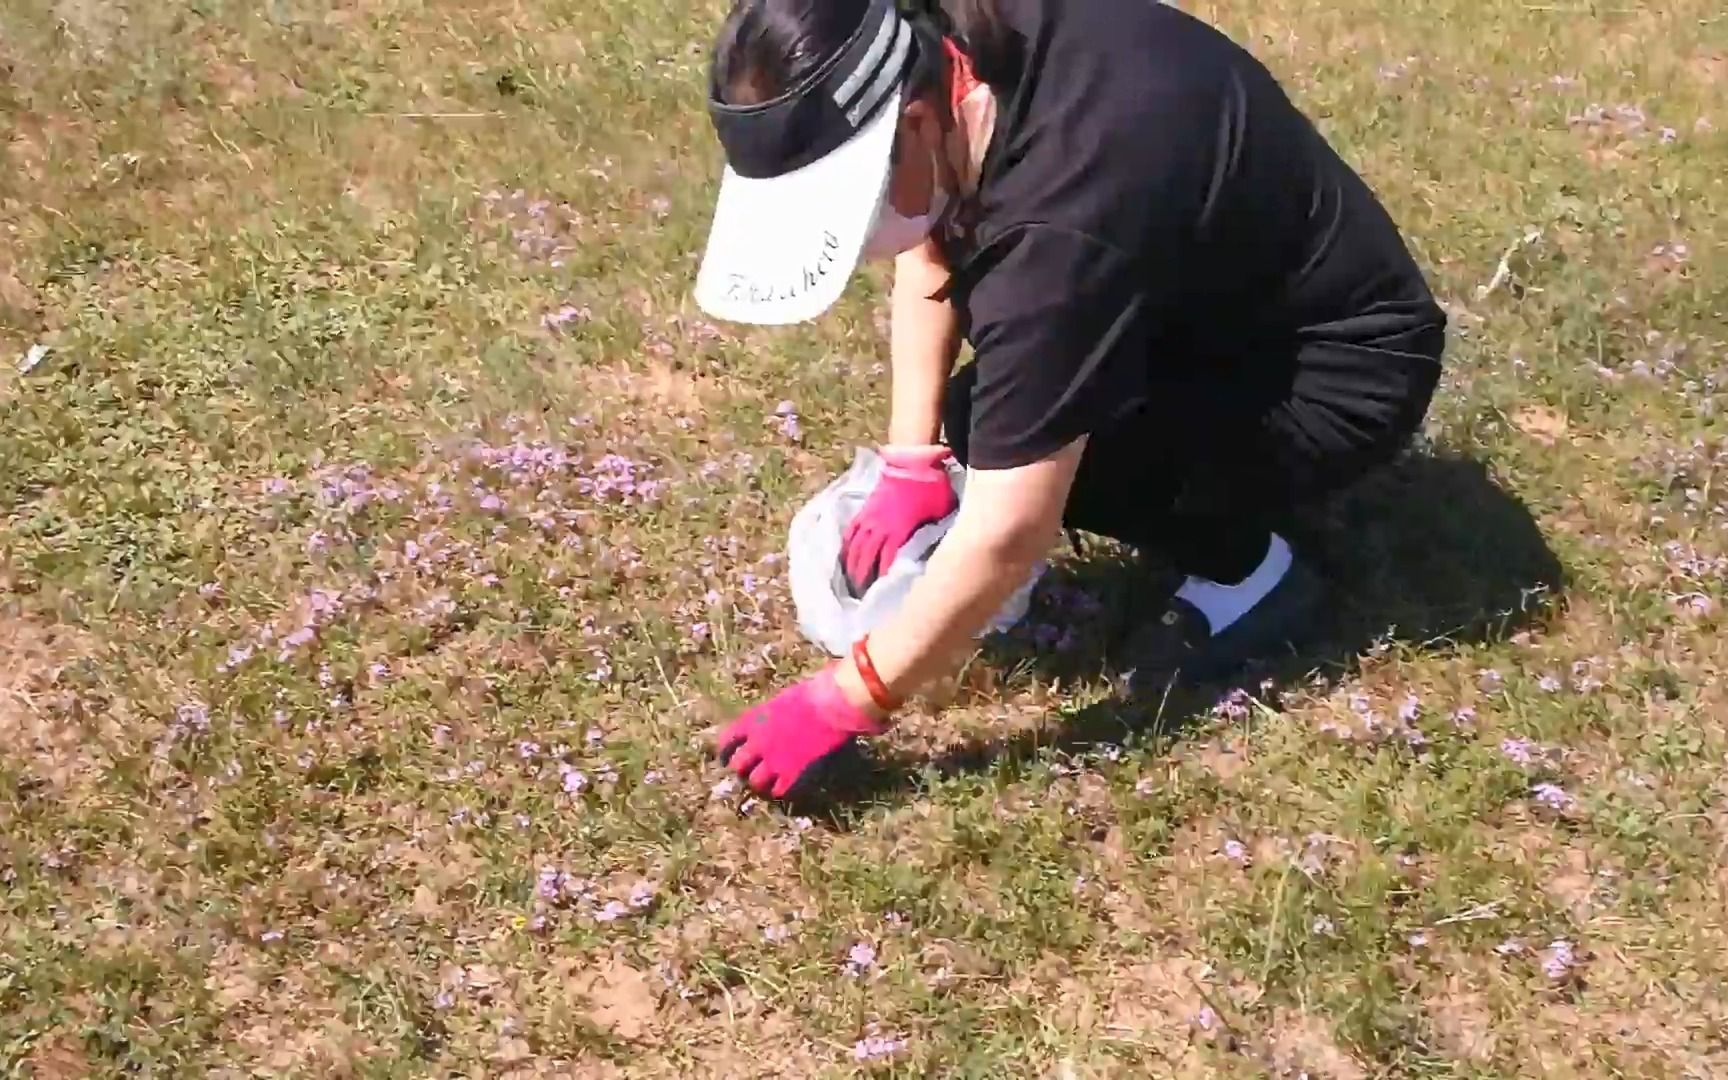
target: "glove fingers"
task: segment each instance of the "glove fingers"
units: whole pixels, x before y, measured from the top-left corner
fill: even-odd
[[[908,537],[885,537],[880,549],[877,564],[881,573],[885,573],[892,565]]]
[[[746,742],[739,745],[726,763],[727,767],[731,769],[740,776],[746,776],[764,757],[762,749],[756,744]]]
[[[784,778],[779,778],[780,782],[776,783],[776,769],[764,759],[753,769],[747,778],[747,782],[751,788],[760,794],[767,794],[772,786],[777,797]]]
[[[854,597],[860,597],[880,576],[880,557],[885,539],[882,534],[874,530],[861,530],[853,539],[851,546],[845,552],[845,565],[844,574],[847,585]]]
[[[727,762],[735,750],[744,743],[748,736],[746,728],[746,720],[738,720],[727,726],[717,737],[715,743],[715,755],[723,763]]]

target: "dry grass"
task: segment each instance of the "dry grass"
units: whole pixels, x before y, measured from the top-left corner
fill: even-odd
[[[739,797],[701,750],[708,725],[808,666],[777,557],[792,511],[882,426],[881,282],[858,288],[823,325],[772,333],[709,325],[688,303],[716,154],[696,101],[714,4],[382,2],[167,5],[22,0],[0,14],[0,354],[53,347],[28,375],[0,366],[0,1062],[19,1075],[740,1075],[1702,1077],[1728,1074],[1728,806],[1725,802],[1723,395],[1727,23],[1702,0],[1627,11],[1558,5],[1221,3],[1196,9],[1255,46],[1387,198],[1454,313],[1454,352],[1429,431],[1435,447],[1313,521],[1342,600],[1332,642],[1249,700],[1173,703],[1148,724],[1111,710],[1089,632],[1124,584],[1106,554],[1064,556],[1025,630],[987,652],[882,746],[857,802],[805,819]]]

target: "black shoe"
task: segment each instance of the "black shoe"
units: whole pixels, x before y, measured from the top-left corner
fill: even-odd
[[[1174,684],[1204,684],[1225,680],[1256,660],[1273,660],[1287,655],[1301,644],[1313,630],[1324,599],[1324,586],[1319,576],[1302,561],[1294,561],[1277,586],[1220,634],[1214,636],[1204,614],[1188,601],[1172,595],[1161,617],[1135,631],[1122,651],[1122,666],[1129,670],[1129,688],[1133,697],[1155,700]]]

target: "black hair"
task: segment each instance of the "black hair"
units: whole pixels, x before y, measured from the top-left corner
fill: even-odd
[[[796,84],[845,44],[863,20],[872,0],[738,0],[719,32],[713,52],[713,82],[726,104],[747,105],[769,100]],[[1020,62],[1019,40],[999,17],[996,0],[900,0],[899,8],[917,30],[918,58],[908,80],[914,91],[923,92],[938,84],[946,74],[947,62],[938,37],[951,37],[970,60],[978,78],[1001,93],[1016,80]]]

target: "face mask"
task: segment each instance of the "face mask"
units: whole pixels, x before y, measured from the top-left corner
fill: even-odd
[[[918,245],[930,234],[947,206],[948,194],[938,181],[934,187],[929,206],[924,213],[911,218],[899,213],[888,198],[884,198],[877,218],[866,240],[863,250],[863,259],[891,258]]]

